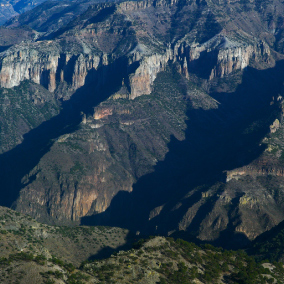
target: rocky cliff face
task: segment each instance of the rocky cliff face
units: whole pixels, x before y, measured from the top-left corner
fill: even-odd
[[[97,69],[100,63],[106,64],[105,60],[99,56],[66,54],[61,54],[60,48],[51,41],[47,42],[39,43],[29,46],[19,47],[15,50],[10,50],[3,54],[2,61],[1,71],[0,73],[1,87],[10,88],[17,86],[24,80],[29,80],[42,85],[52,92],[56,89],[57,85],[67,77],[65,73],[67,72],[72,74],[70,83],[74,90],[84,85],[86,76],[87,74],[92,68]],[[70,60],[73,60],[72,65],[72,71],[68,69],[70,64]],[[49,48],[51,44],[53,48]]]
[[[250,60],[265,61],[273,60],[270,56],[270,50],[267,44],[263,43],[252,45],[248,45],[230,42],[225,36],[220,35],[209,42],[202,45],[194,46],[187,45],[184,42],[176,44],[173,48],[169,47],[163,54],[144,54],[140,50],[147,47],[137,48],[129,55],[129,66],[139,62],[139,66],[135,72],[128,74],[131,93],[129,98],[133,99],[139,96],[151,93],[154,80],[159,72],[165,70],[166,65],[171,61],[178,62],[181,66],[181,73],[187,76],[190,72],[194,72],[198,68],[203,68],[204,60],[210,62],[215,62],[210,71],[209,79],[211,80],[217,77],[221,78],[237,70],[242,70],[248,66]],[[97,70],[99,66],[108,65],[108,54],[99,55],[83,54],[67,54],[61,53],[60,48],[55,46],[53,42],[49,41],[28,46],[19,47],[15,50],[5,52],[2,56],[2,63],[0,73],[0,81],[1,87],[9,88],[20,85],[20,81],[29,80],[44,86],[51,92],[55,91],[58,84],[68,79],[65,73],[72,73],[70,85],[74,91],[81,87],[85,84],[85,78],[90,70]],[[49,45],[52,45],[52,52],[47,55],[41,50],[49,50]]]
[[[158,73],[164,70],[166,66],[170,61],[179,63],[181,67],[181,73],[187,76],[191,72],[204,67],[205,62],[216,62],[209,71],[209,79],[211,80],[217,77],[222,78],[237,70],[242,70],[249,65],[250,60],[263,61],[268,63],[273,60],[270,55],[270,50],[268,45],[263,42],[253,45],[249,45],[230,41],[227,37],[220,35],[203,44],[195,46],[191,46],[184,42],[180,42],[172,47],[168,47],[165,52],[161,54],[145,52],[146,46],[137,46],[129,55],[129,66],[139,62],[139,66],[135,72],[128,74],[131,93],[129,98],[133,99],[139,96],[152,93],[152,85]],[[85,84],[85,78],[90,70],[97,70],[99,66],[108,65],[108,58],[112,55],[104,54],[99,55],[85,54],[63,54],[59,46],[54,45],[54,41],[48,41],[15,48],[2,54],[2,63],[0,73],[0,86],[6,88],[10,88],[19,85],[21,81],[30,80],[44,86],[51,92],[55,91],[58,84],[68,79],[66,73],[71,74],[70,83],[74,91],[81,87]],[[45,54],[50,48],[52,53]]]

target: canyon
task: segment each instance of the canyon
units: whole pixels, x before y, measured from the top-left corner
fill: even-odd
[[[243,247],[262,233],[283,221],[283,126],[283,19],[284,5],[279,1],[218,1],[150,1],[137,1],[97,3],[87,1],[70,1],[64,9],[59,1],[46,2],[6,22],[0,33],[5,40],[10,29],[13,33],[0,54],[1,118],[1,170],[0,177],[2,206],[7,206],[47,224],[73,225],[78,224],[119,226],[145,234],[182,235],[189,239],[197,239],[230,248]],[[20,41],[17,34],[23,34]]]

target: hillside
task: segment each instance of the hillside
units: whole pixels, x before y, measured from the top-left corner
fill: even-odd
[[[228,251],[208,245],[198,246],[180,239],[176,240],[162,237],[152,237],[146,240],[140,239],[137,243],[137,236],[131,236],[128,231],[117,228],[101,227],[68,227],[48,226],[37,222],[31,218],[14,211],[0,207],[0,227],[1,246],[0,261],[0,283],[66,283],[70,284],[99,283],[189,283],[283,283],[284,270],[283,264],[275,262],[272,264],[267,262],[259,263],[242,251]]]

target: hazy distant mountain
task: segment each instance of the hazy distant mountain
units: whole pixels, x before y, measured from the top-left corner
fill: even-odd
[[[45,1],[45,0],[32,1],[28,0],[15,0],[9,1],[1,0],[0,3],[0,25],[4,23],[12,17],[13,17],[19,14],[34,8],[35,7]]]
[[[53,32],[69,23],[72,20],[87,10],[90,5],[96,3],[103,2],[100,0],[61,0],[57,1],[54,0],[50,1],[46,1],[39,5],[35,8],[29,11],[11,19],[6,22],[5,27],[18,27],[27,25],[33,29],[39,32]],[[102,1],[107,3],[108,1]]]

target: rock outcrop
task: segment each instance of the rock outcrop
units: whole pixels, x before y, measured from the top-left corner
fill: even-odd
[[[284,172],[283,168],[282,163],[274,159],[275,158],[271,155],[267,155],[265,152],[265,155],[256,160],[252,163],[246,166],[229,171],[226,172],[226,181],[228,182],[233,179],[235,180],[242,179],[242,177],[248,176],[256,178],[257,177],[263,176],[267,176],[284,177]]]
[[[92,68],[97,69],[100,63],[102,64],[106,64],[104,57],[94,56],[81,54],[77,55],[71,54],[62,54],[59,46],[54,45],[53,41],[48,41],[24,46],[20,46],[6,52],[2,55],[0,77],[0,81],[1,87],[7,88],[11,88],[19,85],[21,81],[29,80],[42,85],[52,92],[56,89],[58,83],[67,80],[74,90],[75,90],[84,85],[87,74]],[[69,79],[67,74],[71,72],[71,75]],[[72,71],[68,69],[72,67]]]
[[[131,93],[130,98],[132,99],[145,94],[150,94],[152,90],[151,87],[158,73],[164,70],[169,61],[178,62],[182,67],[181,72],[188,77],[188,74],[195,71],[196,67],[202,68],[204,60],[204,56],[210,62],[217,62],[212,67],[208,80],[217,77],[221,78],[237,70],[241,70],[248,66],[251,59],[262,60],[269,58],[270,54],[270,48],[264,43],[253,45],[248,45],[230,42],[225,36],[221,35],[204,44],[196,46],[187,45],[183,42],[176,45],[172,48],[167,48],[165,53],[161,54],[141,54],[139,50],[131,53],[128,61],[130,65],[139,62],[139,66],[133,74],[128,74],[129,78]],[[56,89],[58,83],[69,79],[66,74],[72,72],[70,85],[74,91],[85,84],[85,78],[90,70],[97,70],[100,65],[108,65],[107,54],[98,55],[82,54],[62,54],[59,47],[52,49],[52,53],[47,54],[40,51],[50,45],[54,46],[53,42],[43,42],[23,48],[19,47],[15,50],[8,51],[2,54],[0,74],[0,83],[1,87],[8,88],[19,85],[21,81],[29,80],[42,85],[52,92]]]

